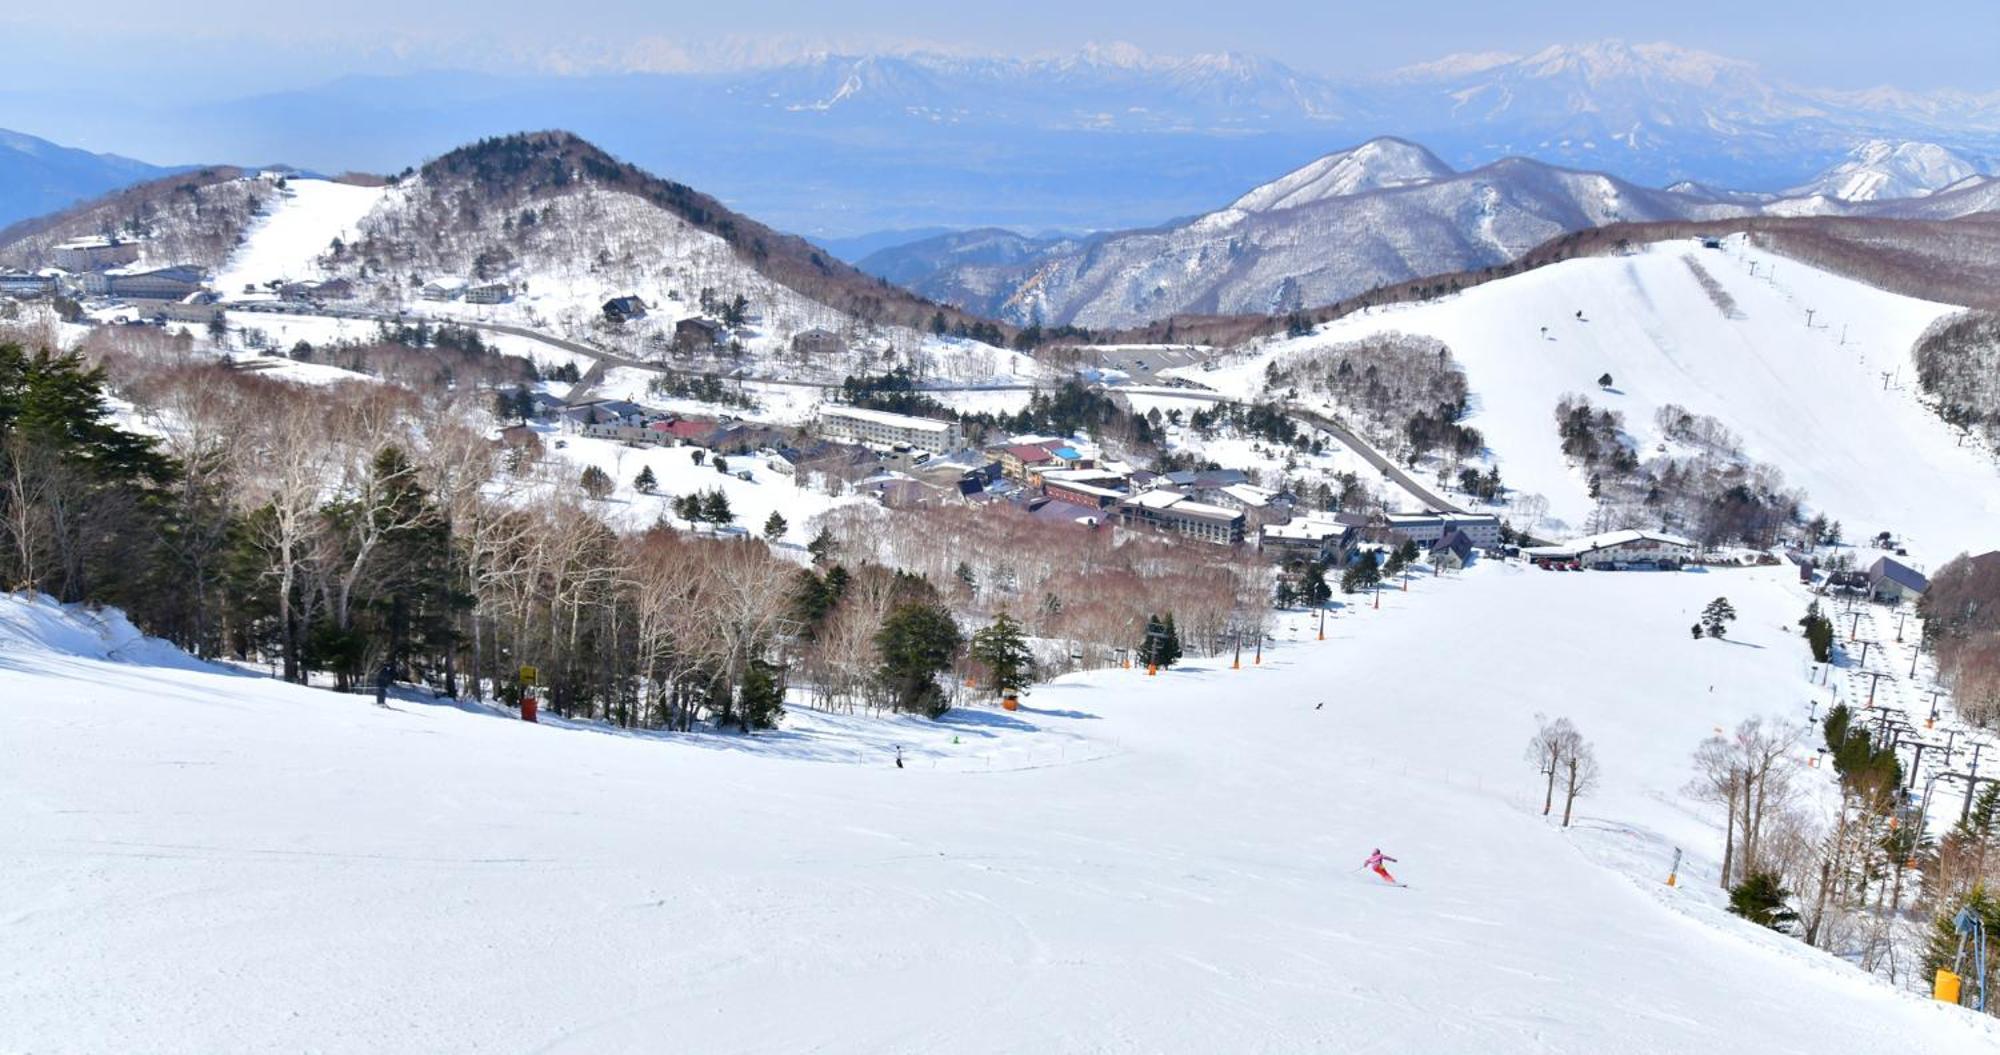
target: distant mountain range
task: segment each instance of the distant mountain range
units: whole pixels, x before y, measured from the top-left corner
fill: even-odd
[[[1615,223],[1721,219],[1754,215],[1949,218],[2000,209],[2000,181],[1980,174],[1971,161],[1937,144],[1872,141],[1789,195],[1720,190],[1690,181],[1655,190],[1609,175],[1512,157],[1460,173],[1425,148],[1401,139],[1381,138],[1325,156],[1239,196],[1226,207],[1172,224],[1072,239],[1034,239],[990,229],[950,234],[877,251],[859,262],[862,270],[965,309],[1019,324],[1133,327],[1175,315],[1277,314],[1328,304],[1375,288],[1426,276],[1496,267],[1561,234]]]
[[[0,120],[52,129],[74,120],[136,153],[157,157],[280,158],[323,170],[394,168],[479,136],[537,127],[571,129],[648,168],[715,191],[733,207],[807,234],[834,237],[898,228],[1115,229],[1153,224],[1211,208],[1259,181],[1325,154],[1329,147],[1391,134],[1424,144],[1452,168],[1469,169],[1506,155],[1610,174],[1644,187],[1683,182],[1770,194],[1801,186],[1869,140],[1932,142],[1985,168],[2000,149],[2000,92],[1829,91],[1780,83],[1747,63],[1667,45],[1609,42],[1547,48],[1533,54],[1459,55],[1366,79],[1335,80],[1233,53],[1168,59],[1127,48],[1096,48],[1056,58],[985,58],[928,54],[812,55],[782,64],[724,72],[572,76],[451,73],[349,78],[307,89],[178,109],[93,107],[60,94],[10,96]]]
[[[98,154],[61,146],[36,137],[0,128],[0,229],[20,220],[48,213],[131,184],[167,174],[174,170],[110,154]]]

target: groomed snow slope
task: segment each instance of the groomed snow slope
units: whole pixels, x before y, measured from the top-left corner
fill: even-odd
[[[0,966],[0,1049],[39,1051],[968,1051],[1713,1052],[1990,1051],[2000,1038],[1992,1022],[1893,990],[1834,960],[1724,915],[1713,888],[1714,829],[1676,804],[1689,750],[1715,726],[1806,695],[1791,621],[1804,601],[1780,572],[1575,575],[1483,565],[1334,618],[1324,644],[1292,625],[1258,668],[1196,663],[1158,678],[1111,670],[1036,689],[1019,717],[965,710],[941,725],[799,716],[783,734],[660,738],[507,720],[483,711],[399,700],[391,707],[234,674],[112,662],[12,628],[56,616],[9,599],[0,627],[0,882],[9,893]],[[1538,710],[1569,714],[1597,744],[1607,784],[1567,834],[1536,815],[1535,774],[1518,756]],[[1689,641],[1692,611],[1719,592],[1737,602],[1741,643]],[[1378,844],[1411,888],[1387,889],[1353,869]],[[1661,883],[1674,844],[1693,853],[1678,890]],[[892,743],[907,745],[910,769],[889,765]]]
[[[1548,497],[1550,518],[1579,531],[1592,509],[1585,475],[1569,467],[1558,442],[1553,409],[1563,393],[1583,393],[1597,406],[1620,411],[1644,458],[1660,443],[1653,412],[1669,402],[1718,418],[1741,436],[1748,457],[1776,465],[1812,506],[1843,522],[1851,539],[1891,529],[1931,563],[1988,543],[2000,514],[2000,470],[1986,453],[1968,444],[1917,401],[1910,351],[1925,326],[1952,307],[1891,294],[1731,241],[1718,253],[1688,241],[1656,244],[1634,255],[1573,260],[1480,286],[1443,301],[1353,314],[1221,371],[1177,371],[1238,395],[1259,390],[1268,358],[1393,330],[1443,339],[1466,372],[1475,397],[1470,423],[1483,433],[1509,488]],[[1710,274],[1736,308],[1728,316],[1704,290],[1688,261]],[[1595,384],[1607,372],[1614,381],[1610,392]]]
[[[227,296],[239,295],[246,285],[261,286],[271,280],[305,280],[322,276],[314,261],[329,251],[333,239],[353,241],[359,221],[382,200],[388,188],[350,185],[321,179],[294,178],[287,181],[286,190],[274,197],[267,213],[246,232],[245,241],[215,278],[214,287]]]

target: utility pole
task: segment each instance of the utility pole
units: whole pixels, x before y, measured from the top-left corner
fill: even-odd
[[[1865,709],[1873,708],[1873,701],[1875,697],[1876,687],[1881,677],[1885,676],[1885,672],[1868,672],[1871,677],[1871,685]]]
[[[1324,602],[1319,605],[1318,612],[1318,640],[1325,641],[1325,618],[1326,610]]]
[[[1960,823],[1963,824],[1967,820],[1974,793],[1978,782],[1978,767],[1983,743],[1974,743],[1974,757],[1969,769],[1969,778],[1967,782],[1967,791],[1961,813]]]
[[[1808,329],[1812,328],[1813,318],[1816,312],[1816,309],[1806,309],[1806,324]]]
[[[1853,619],[1851,625],[1849,641],[1852,642],[1857,639],[1858,633],[1858,624],[1860,613],[1859,608],[1853,610]]]
[[[1858,665],[1865,668],[1868,651],[1872,642],[1862,642],[1862,652]]]
[[[1901,610],[1899,613],[1895,641],[1900,644],[1903,640],[1903,630],[1907,614],[1907,610]]]

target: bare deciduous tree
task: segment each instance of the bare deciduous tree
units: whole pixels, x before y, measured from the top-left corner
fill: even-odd
[[[1580,738],[1573,725],[1567,718],[1548,719],[1537,715],[1538,730],[1526,749],[1526,758],[1537,767],[1537,771],[1545,777],[1545,797],[1542,815],[1547,816],[1552,810],[1553,800],[1558,774],[1564,758]]]

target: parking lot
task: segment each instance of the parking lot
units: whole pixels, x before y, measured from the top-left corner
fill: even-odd
[[[1120,346],[1097,346],[1081,349],[1087,355],[1086,364],[1102,369],[1122,371],[1130,376],[1132,383],[1149,385],[1165,383],[1165,379],[1157,376],[1160,371],[1197,364],[1215,354],[1213,349],[1184,345],[1124,345]]]

